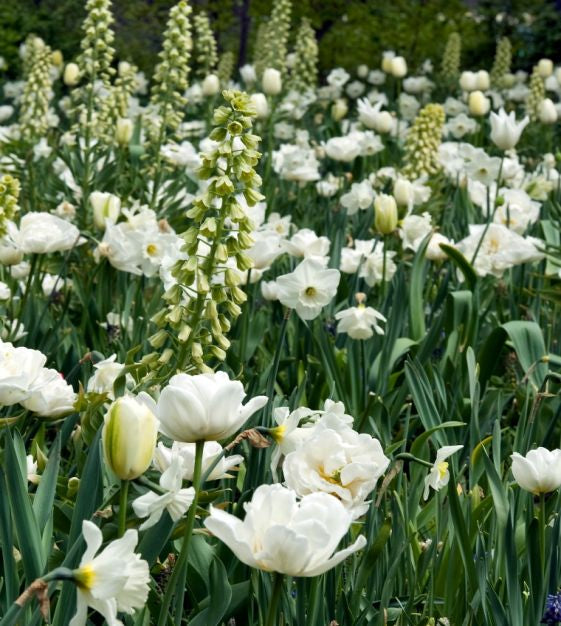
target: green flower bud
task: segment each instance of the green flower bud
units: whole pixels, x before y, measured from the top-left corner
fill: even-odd
[[[117,399],[109,408],[105,416],[102,434],[103,449],[105,461],[111,470],[122,480],[132,480],[143,474],[148,468],[151,462],[156,444],[158,429],[158,420],[148,406],[132,396],[124,396]]]

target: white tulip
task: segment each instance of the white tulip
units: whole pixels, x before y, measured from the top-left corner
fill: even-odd
[[[267,99],[265,94],[259,92],[251,94],[250,98],[251,102],[255,108],[258,118],[262,119],[266,118],[269,114],[269,107]]]
[[[336,121],[340,121],[347,115],[348,111],[348,107],[346,99],[338,98],[334,103],[331,108],[331,114],[332,118]]]
[[[143,474],[148,468],[152,460],[157,439],[158,427],[158,421],[150,408],[142,401],[142,397],[122,396],[113,402],[105,415],[102,435],[104,456],[107,464],[116,475],[122,480],[131,480]]]
[[[51,369],[43,368],[37,377],[34,382],[34,387],[29,397],[21,402],[26,409],[44,417],[58,417],[73,412],[77,395],[74,391],[71,385],[67,384],[62,376],[58,371]]]
[[[463,90],[469,92],[474,91],[478,88],[477,85],[477,74],[471,71],[464,71],[461,75],[459,80],[460,86]]]
[[[121,623],[117,618],[117,612],[133,614],[135,610],[145,606],[149,591],[150,577],[148,563],[133,552],[138,542],[138,534],[136,530],[128,529],[123,537],[112,542],[96,556],[103,542],[101,530],[92,522],[84,520],[82,526],[82,533],[87,546],[80,562],[79,568],[73,571],[77,592],[77,609],[68,626],[84,626],[88,618],[88,606],[102,614],[108,624],[117,626]]]
[[[377,231],[384,235],[390,234],[397,228],[398,216],[396,200],[393,196],[385,194],[378,194],[376,197],[374,202],[375,216],[374,224]]]
[[[134,124],[132,120],[128,118],[119,118],[116,123],[115,134],[115,138],[118,144],[122,146],[128,145],[132,137],[134,128]]]
[[[282,82],[281,73],[277,70],[273,68],[268,68],[263,71],[262,84],[263,90],[265,94],[273,96],[280,94],[282,90]]]
[[[490,85],[490,77],[488,72],[484,70],[481,70],[476,73],[476,89],[483,91],[489,90]]]
[[[231,380],[224,371],[197,375],[180,374],[173,376],[166,387],[162,390],[155,409],[160,422],[160,429],[163,434],[177,441],[194,443],[192,442],[226,439],[238,431],[252,415],[267,403],[267,397],[263,396],[254,397],[247,404],[241,405],[246,394],[240,381]]]
[[[389,72],[396,78],[403,78],[407,73],[407,64],[405,58],[401,56],[396,56],[391,59],[389,68]]]
[[[491,134],[491,139],[500,150],[509,150],[515,147],[519,140],[522,132],[529,122],[529,118],[527,115],[521,122],[517,122],[514,111],[507,115],[503,107],[498,114],[491,112],[490,116]]]
[[[35,388],[35,383],[41,373],[47,357],[39,351],[21,347],[15,347],[10,343],[0,342],[0,406],[10,406],[28,399]]]
[[[237,558],[247,565],[266,571],[273,571],[295,577],[315,577],[336,566],[349,556],[366,545],[366,539],[361,535],[348,548],[335,552],[338,544],[348,531],[353,518],[338,499],[323,492],[304,496],[299,502],[294,492],[278,484],[259,486],[255,491],[251,501],[245,505],[246,515],[244,521],[218,508],[210,507],[211,514],[204,522],[207,529],[230,548]]]
[[[78,65],[75,63],[68,63],[64,69],[63,80],[66,85],[71,87],[76,85],[79,81],[80,77],[80,71]]]
[[[550,98],[544,98],[540,104],[539,109],[539,117],[541,122],[545,124],[553,124],[558,120],[558,115],[557,110],[554,104]]]
[[[490,101],[481,91],[477,90],[470,93],[468,101],[469,110],[471,115],[476,116],[485,116],[490,109]]]
[[[356,519],[368,510],[366,499],[375,487],[378,480],[388,466],[390,461],[384,454],[380,442],[366,433],[359,433],[348,426],[337,430],[318,426],[314,431],[313,436],[306,440],[299,448],[287,455],[283,464],[283,471],[287,486],[301,496],[317,492],[325,492],[336,496]]]
[[[202,90],[203,96],[213,96],[217,94],[220,90],[220,82],[218,76],[215,74],[208,74],[204,79],[202,83]]]
[[[405,207],[412,207],[414,200],[414,193],[413,184],[407,179],[399,177],[394,183],[393,191],[393,195],[398,205]]]
[[[104,229],[106,226],[106,221],[108,221],[115,224],[120,214],[121,206],[121,201],[116,195],[105,192],[94,191],[89,195],[89,200],[93,210],[93,218],[95,226],[100,229]]]
[[[557,489],[561,486],[561,449],[555,449],[551,451],[543,447],[539,447],[530,451],[524,456],[515,451],[511,456],[512,460],[512,472],[516,481],[521,488],[534,494],[548,493]]]
[[[544,58],[540,59],[537,65],[539,75],[543,78],[547,78],[552,75],[553,71],[553,61],[550,59]]]
[[[24,253],[32,253],[41,254],[68,250],[81,243],[79,230],[72,224],[65,220],[46,212],[32,212],[24,215],[20,223],[19,231],[16,242]]]

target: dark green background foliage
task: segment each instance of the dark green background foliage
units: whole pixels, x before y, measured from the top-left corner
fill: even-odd
[[[393,49],[406,56],[412,67],[429,57],[439,62],[448,34],[457,30],[463,38],[462,62],[465,67],[491,67],[496,39],[504,34],[510,37],[514,47],[515,67],[530,68],[533,62],[544,56],[556,59],[561,48],[561,15],[553,0],[487,0],[477,3],[477,12],[485,18],[478,24],[467,15],[471,5],[461,0],[378,0],[296,0],[294,4],[293,24],[302,16],[310,17],[320,42],[320,60],[322,71],[338,65],[353,69],[362,62],[374,67],[378,66],[381,52],[386,49]],[[84,15],[85,0],[0,0],[0,53],[8,62],[10,75],[15,76],[19,70],[18,45],[31,31],[40,35],[54,48],[60,49],[68,61],[79,49],[81,21]],[[146,71],[150,71],[154,64],[167,14],[174,0],[114,0],[113,7],[116,18],[117,47],[120,58],[132,60]],[[251,51],[257,25],[271,12],[273,0],[192,0],[194,10],[207,10],[218,35],[220,51],[233,50],[243,63],[251,60]],[[247,37],[240,37],[245,22]]]

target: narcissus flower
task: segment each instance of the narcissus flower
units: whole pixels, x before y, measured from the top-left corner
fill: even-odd
[[[78,568],[73,573],[77,588],[77,611],[68,626],[85,626],[87,620],[88,606],[102,614],[109,626],[123,626],[122,621],[117,618],[117,612],[123,612],[129,614],[144,606],[148,597],[150,579],[148,563],[133,552],[138,542],[138,534],[136,530],[127,530],[123,537],[109,544],[96,556],[102,542],[102,532],[93,522],[83,521],[82,531],[87,546]]]
[[[194,487],[182,488],[182,484],[184,472],[183,459],[176,451],[167,469],[162,473],[159,483],[166,492],[160,495],[152,491],[147,492],[135,500],[132,505],[136,515],[141,518],[149,517],[140,527],[140,530],[145,530],[155,525],[160,519],[166,508],[171,518],[175,522],[179,520],[192,504],[195,494]]]
[[[283,305],[296,311],[303,320],[310,320],[316,318],[321,312],[322,308],[328,304],[335,296],[340,279],[340,272],[335,269],[325,269],[323,263],[314,257],[308,257],[303,260],[292,273],[286,274],[277,278],[278,298]]]
[[[539,448],[531,450],[524,456],[515,451],[511,456],[512,460],[512,472],[515,479],[520,487],[532,493],[536,494],[552,492],[561,486],[561,449],[556,449],[551,451],[540,446]]]
[[[445,446],[438,450],[435,462],[427,477],[425,479],[425,487],[423,497],[424,501],[428,499],[430,488],[438,491],[448,484],[450,476],[448,469],[448,462],[445,460],[464,447],[461,445],[456,445],[454,446]]]
[[[337,313],[334,317],[338,320],[337,333],[347,333],[352,339],[367,339],[373,336],[374,332],[380,335],[384,335],[384,329],[380,326],[379,322],[387,322],[386,318],[372,307],[368,307],[361,303],[357,306],[348,308]]]
[[[242,562],[252,567],[296,577],[312,577],[317,576],[336,566],[349,556],[366,545],[365,537],[360,535],[353,544],[342,550],[335,552],[340,541],[348,531],[353,518],[338,499],[325,493],[316,493],[304,496],[298,503],[296,493],[278,484],[258,486],[251,501],[244,505],[247,517],[243,520],[218,508],[211,507],[211,514],[205,521],[206,528],[227,545]]]

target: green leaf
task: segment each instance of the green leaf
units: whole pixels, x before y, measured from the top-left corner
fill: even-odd
[[[11,433],[6,430],[5,443],[5,472],[10,506],[14,520],[14,525],[26,579],[29,584],[43,573],[45,565],[42,547],[41,536],[38,524],[33,511],[27,489],[26,479],[21,472],[21,461],[18,457]],[[18,432],[14,436],[22,443]],[[23,460],[25,464],[25,455]]]
[[[169,539],[174,525],[174,523],[168,513],[165,510],[159,522],[147,530],[142,537],[138,547],[138,552],[144,560],[145,560],[151,565],[155,562],[161,551]]]
[[[504,487],[499,476],[484,447],[481,447],[481,453],[485,467],[487,478],[494,504],[497,518],[501,530],[505,528],[509,510],[509,505],[507,495]]]
[[[426,264],[425,251],[432,235],[432,233],[424,239],[417,251],[412,266],[409,296],[409,322],[411,338],[415,341],[419,341],[426,335],[425,316],[425,310],[423,296],[424,289],[426,284],[425,277],[425,270]]]
[[[212,561],[210,566],[209,581],[210,585],[208,599],[205,600],[206,607],[192,619],[190,621],[190,626],[217,626],[221,621],[228,609],[232,596],[232,590],[228,578],[226,570],[220,559],[216,556]]]
[[[468,285],[470,290],[474,291],[477,281],[477,275],[473,267],[459,250],[447,244],[439,244],[441,248],[463,274],[464,278]]]
[[[60,462],[61,443],[59,434],[57,436],[54,443],[51,447],[47,464],[45,470],[42,475],[33,503],[33,510],[35,514],[39,528],[43,528],[47,523],[52,514]]]
[[[506,332],[511,340],[521,365],[527,376],[534,386],[537,391],[540,388],[546,377],[549,369],[547,363],[543,360],[548,356],[541,328],[536,322],[530,321],[522,321],[518,320],[505,323],[502,327]]]
[[[0,497],[0,546],[2,547],[3,583],[3,591],[5,598],[5,607],[9,606],[16,598],[18,594],[18,583],[17,568],[12,548],[13,544],[13,527],[8,498],[4,497]],[[0,467],[0,489],[2,493],[7,493],[6,476]]]

